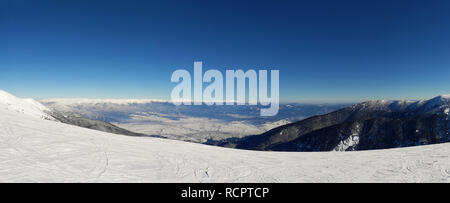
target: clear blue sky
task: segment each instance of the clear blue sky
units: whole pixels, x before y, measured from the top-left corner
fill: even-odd
[[[280,69],[280,92],[282,101],[315,102],[327,102],[358,101],[372,99],[408,99],[427,98],[450,92],[450,0],[413,0],[297,1],[186,1],[162,1],[32,0],[1,0],[0,5],[0,88],[22,97],[45,98],[73,97],[80,98],[151,98],[168,99],[174,84],[170,82],[172,71],[181,68],[192,70],[194,60],[204,61],[204,69]]]

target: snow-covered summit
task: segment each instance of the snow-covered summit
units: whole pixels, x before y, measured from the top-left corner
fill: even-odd
[[[449,105],[450,103],[450,95],[443,95],[436,97],[430,100],[427,101],[429,102],[433,102],[437,105]]]
[[[450,107],[450,96],[448,95],[443,95],[427,100],[421,100],[415,103],[408,108],[408,110],[410,110],[423,113],[428,112],[440,112],[444,111]]]
[[[46,112],[50,112],[50,110],[46,107],[40,103],[32,99],[22,99],[2,90],[0,90],[0,112],[7,111],[12,111],[20,113],[31,117],[43,119],[48,120],[56,120],[51,116]]]
[[[42,103],[51,109],[62,112],[75,112],[79,113],[80,109],[86,109],[82,112],[88,111],[87,114],[92,115],[93,113],[92,109],[96,109],[99,108],[107,110],[116,110],[121,111],[128,108],[132,108],[138,105],[142,106],[143,105],[150,105],[154,103],[169,103],[165,100],[151,99],[88,99],[66,98],[62,98],[60,99],[49,99],[41,100]]]
[[[395,111],[393,112],[399,111],[424,112],[430,112],[439,111],[448,108],[450,105],[450,95],[441,95],[430,99],[426,99],[417,101],[411,100],[375,100],[367,101],[362,103],[356,104],[352,107],[355,109],[362,110],[368,110],[375,111],[373,110],[388,111]]]

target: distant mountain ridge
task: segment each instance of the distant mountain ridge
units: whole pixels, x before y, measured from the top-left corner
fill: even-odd
[[[170,100],[152,99],[87,99],[65,98],[61,98],[59,99],[47,99],[41,100],[41,102],[46,103],[57,103],[65,105],[86,104],[102,104],[106,103],[121,104],[125,104],[123,105],[130,104],[143,104],[156,102],[163,103],[167,103],[171,102]]]
[[[450,142],[449,127],[450,95],[442,95],[429,100],[411,101],[390,101],[382,100],[365,102],[341,109],[325,115],[312,117],[304,120],[276,128],[260,135],[251,136],[237,141],[220,143],[219,145],[241,149],[277,151],[346,151],[380,149],[413,146],[428,144]]]
[[[28,116],[48,120],[55,120],[52,116],[47,113],[51,110],[46,107],[40,103],[32,99],[22,99],[2,90],[0,90],[0,108],[4,108],[6,110],[12,110]]]

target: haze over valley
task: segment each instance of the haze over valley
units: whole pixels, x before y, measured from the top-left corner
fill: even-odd
[[[242,106],[176,106],[167,101],[155,100],[111,100],[99,99],[95,100],[91,99],[48,99],[41,102],[51,109],[64,115],[79,115],[88,119],[97,120],[108,122],[127,130],[148,135],[159,136],[177,140],[188,141],[202,143],[209,141],[218,141],[231,138],[241,138],[245,136],[260,134],[273,128],[306,118],[315,115],[325,114],[346,106],[349,104],[328,104],[324,105],[306,104],[281,104],[278,115],[271,117],[260,117],[259,112],[259,107],[246,105]]]

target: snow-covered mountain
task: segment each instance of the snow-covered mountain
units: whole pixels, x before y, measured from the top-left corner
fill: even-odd
[[[61,113],[52,109],[50,109],[38,102],[32,99],[24,99],[18,98],[4,91],[0,90],[0,108],[9,111],[13,111],[29,116],[42,119],[56,121],[64,123],[87,128],[111,133],[124,135],[135,136],[148,136],[140,133],[135,133],[118,127],[112,124],[103,121],[87,119],[80,115],[73,114],[69,113]]]
[[[39,111],[35,103],[18,99],[6,93],[0,99],[0,182],[450,182],[450,144],[442,144],[398,149],[343,153],[333,152],[310,153],[306,152],[269,152],[245,151],[156,138],[133,137],[111,134],[65,124],[46,119],[44,107]]]
[[[40,103],[32,99],[22,99],[18,98],[13,95],[2,90],[0,90],[0,108],[3,110],[9,111],[13,111],[30,116],[36,118],[38,118],[50,120],[55,120],[55,119],[47,113],[51,111],[49,109]]]
[[[444,95],[429,100],[413,101],[388,101],[384,100],[363,102],[322,116],[317,116],[273,129],[260,135],[252,136],[237,141],[223,143],[220,145],[246,149],[263,150],[286,151],[344,151],[378,149],[382,149],[412,146],[450,142],[449,112],[450,108],[450,96]]]

